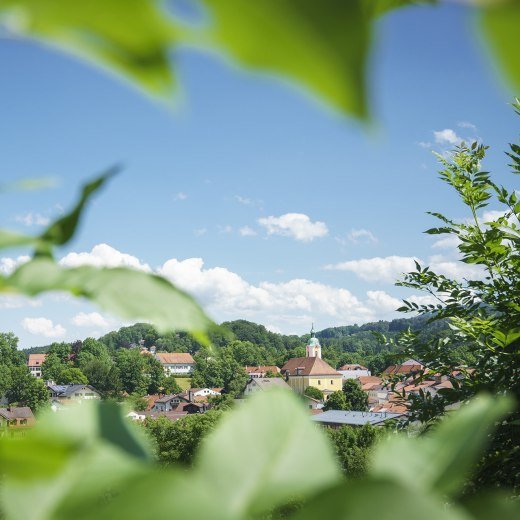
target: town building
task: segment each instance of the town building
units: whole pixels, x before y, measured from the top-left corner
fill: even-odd
[[[253,394],[259,391],[263,391],[268,390],[272,388],[284,388],[290,390],[291,388],[284,379],[280,378],[268,378],[264,377],[262,378],[251,378],[247,383],[245,389],[243,393],[245,397]]]
[[[151,408],[151,411],[156,412],[160,412],[181,411],[183,406],[191,401],[183,394],[172,394],[170,395],[166,395],[156,400]]]
[[[410,375],[417,374],[421,372],[425,369],[424,365],[418,361],[410,359],[400,364],[395,364],[388,367],[382,372],[383,376],[400,375]]]
[[[50,397],[52,403],[56,405],[68,404],[72,402],[80,402],[86,400],[97,400],[101,399],[101,395],[95,388],[90,385],[80,384],[58,385],[54,384],[51,382],[47,382],[47,387]]]
[[[338,428],[345,425],[359,427],[369,424],[373,426],[382,426],[386,421],[404,419],[404,414],[380,412],[381,413],[356,411],[328,410],[328,411],[312,416],[312,420],[326,427],[333,428]]]
[[[29,354],[27,365],[30,372],[34,377],[38,378],[42,378],[42,366],[46,359],[47,354]]]
[[[200,402],[207,401],[208,397],[213,397],[221,395],[223,388],[192,388],[187,391],[188,400],[191,402],[196,402],[196,401]]]
[[[280,374],[280,368],[274,365],[269,365],[267,366],[246,366],[245,369],[248,374],[250,378],[262,378],[266,377],[270,374],[274,375],[276,374]]]
[[[371,376],[371,372],[368,368],[358,364],[345,364],[337,370],[343,375],[343,379],[357,379],[360,377],[364,377]]]
[[[323,392],[325,399],[333,392],[342,390],[342,374],[337,371],[333,368],[321,358],[321,346],[312,329],[309,343],[306,347],[306,357],[302,357],[289,359],[281,369],[282,374],[291,388],[298,394],[304,394],[307,387],[312,386],[317,388]]]
[[[170,353],[160,352],[155,354],[156,359],[158,359],[162,365],[165,373],[167,376],[172,375],[182,375],[191,374],[195,367],[195,362],[190,353]]]
[[[28,407],[9,407],[5,408],[0,408],[0,437],[4,437],[25,436],[25,432],[35,424],[35,418],[30,408]]]

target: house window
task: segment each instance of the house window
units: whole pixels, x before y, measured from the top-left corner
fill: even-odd
[[[330,381],[331,385],[333,385],[333,380]]]
[[[21,425],[23,425],[27,424],[27,419],[21,419],[20,422]]]
[[[321,385],[321,380],[318,380],[318,385]]]

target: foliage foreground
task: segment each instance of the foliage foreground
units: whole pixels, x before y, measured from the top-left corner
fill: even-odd
[[[192,469],[166,469],[154,464],[151,450],[141,430],[124,418],[120,405],[108,402],[83,404],[64,412],[44,416],[38,425],[26,438],[0,440],[0,470],[3,476],[0,491],[1,514],[6,520],[89,519],[187,518],[198,519],[291,518],[295,520],[325,517],[356,519],[377,518],[392,519],[402,518],[403,510],[421,511],[422,519],[453,520],[491,518],[491,512],[504,511],[503,518],[512,518],[519,504],[494,495],[464,503],[457,498],[492,429],[511,407],[510,400],[482,396],[441,422],[432,433],[414,439],[394,434],[377,446],[368,475],[360,479],[345,480],[324,433],[312,421],[294,395],[280,390],[255,395],[247,403],[226,415],[211,435],[204,440]]]

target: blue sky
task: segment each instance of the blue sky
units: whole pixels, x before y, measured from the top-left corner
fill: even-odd
[[[66,266],[86,262],[130,265],[159,271],[194,294],[216,320],[245,318],[265,324],[275,331],[304,333],[313,320],[318,328],[395,317],[396,300],[412,293],[394,287],[392,281],[417,257],[452,275],[472,274],[457,264],[452,244],[439,244],[421,232],[435,223],[425,212],[433,209],[457,218],[465,216],[455,196],[438,179],[432,149],[444,151],[460,138],[481,138],[492,147],[485,166],[497,173],[497,181],[511,184],[503,149],[516,136],[515,118],[509,106],[512,97],[492,67],[474,33],[471,13],[461,6],[447,5],[437,8],[414,8],[396,12],[381,22],[371,67],[370,92],[375,124],[368,128],[338,115],[303,90],[278,79],[242,71],[223,60],[191,50],[178,51],[174,56],[182,91],[180,104],[172,113],[129,86],[73,58],[26,41],[0,38],[0,177],[3,182],[24,177],[53,176],[58,184],[50,190],[2,194],[0,216],[4,227],[32,232],[72,203],[80,183],[114,163],[124,164],[124,170],[93,203],[75,241],[60,253]],[[121,325],[120,321],[83,302],[52,294],[34,302],[0,298],[0,330],[16,332],[23,347],[97,335]],[[0,268],[6,271],[25,250],[1,252]]]

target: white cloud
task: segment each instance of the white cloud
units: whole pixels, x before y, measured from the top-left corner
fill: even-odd
[[[460,241],[457,235],[450,235],[438,240],[433,243],[432,248],[439,249],[444,249],[455,250],[460,243]]]
[[[94,327],[104,329],[108,328],[110,326],[110,322],[99,313],[97,312],[91,312],[89,313],[81,312],[76,315],[71,320],[73,324],[79,327]]]
[[[28,307],[38,307],[42,305],[41,300],[28,298],[21,296],[1,295],[0,298],[0,309],[14,309]]]
[[[446,128],[446,129],[438,131],[433,131],[436,143],[443,145],[449,144],[450,145],[458,145],[463,139],[457,135],[453,129]]]
[[[233,227],[229,225],[222,226],[220,225],[216,227],[218,227],[218,232],[221,234],[229,234],[233,232]]]
[[[240,204],[245,205],[253,205],[253,203],[252,199],[238,195],[236,195],[235,198]]]
[[[23,255],[16,258],[4,257],[0,258],[0,273],[4,275],[9,275],[18,267],[22,264],[28,262],[30,259],[30,257],[26,255]]]
[[[68,254],[59,261],[60,265],[71,268],[83,265],[90,265],[98,267],[127,267],[144,271],[151,271],[149,265],[141,263],[139,259],[131,255],[120,252],[114,248],[106,244],[98,244],[92,248],[90,253],[85,252],[77,253],[73,252]]]
[[[244,237],[249,236],[253,236],[257,235],[257,232],[255,230],[248,226],[245,226],[239,229],[239,234]]]
[[[467,279],[480,279],[484,276],[484,271],[482,267],[478,265],[465,263],[460,261],[449,259],[442,255],[434,255],[429,258],[429,262],[428,264],[433,272],[458,280]]]
[[[58,324],[54,325],[54,324],[51,320],[46,318],[41,317],[39,318],[26,318],[22,321],[22,325],[25,330],[34,335],[42,336],[48,338],[56,338],[63,337],[66,333],[66,329],[62,325]]]
[[[461,121],[457,123],[459,127],[462,128],[468,129],[476,133],[477,132],[477,128],[476,125],[472,124],[471,122],[465,121]]]
[[[307,215],[299,213],[288,213],[277,217],[271,216],[258,219],[258,223],[266,229],[268,235],[278,235],[291,237],[299,241],[308,242],[318,238],[328,235],[328,229],[325,223],[320,221],[312,222]]]
[[[28,227],[35,226],[33,225],[40,226],[47,226],[50,222],[50,218],[38,213],[27,212],[29,213],[15,216],[15,220],[20,223]]]
[[[370,243],[377,243],[377,239],[371,231],[361,228],[363,229],[352,229],[347,238],[352,242],[357,244],[361,242]]]
[[[199,228],[194,230],[194,234],[197,236],[203,236],[207,234],[207,228]]]
[[[182,201],[187,199],[188,197],[189,196],[185,193],[183,192],[179,192],[174,196],[174,200],[178,200]]]
[[[388,294],[385,291],[377,290],[375,291],[367,291],[367,298],[368,296],[367,304],[373,308],[375,308],[384,313],[393,312],[402,305],[402,301]]]
[[[330,270],[348,271],[352,272],[365,281],[378,282],[385,282],[394,283],[403,273],[415,270],[415,260],[420,261],[415,257],[387,256],[389,257],[377,257],[365,259],[353,260],[325,266],[325,269]]]

